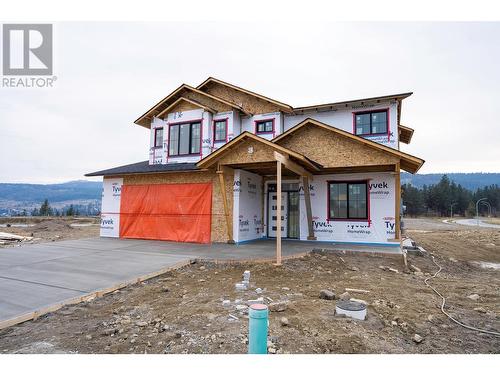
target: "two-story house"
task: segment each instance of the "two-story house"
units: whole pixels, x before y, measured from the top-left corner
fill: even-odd
[[[400,151],[400,142],[409,143],[414,130],[400,124],[402,101],[412,94],[407,93],[301,107],[295,107],[210,77],[196,88],[183,84],[139,117],[134,123],[150,131],[149,160],[92,173],[86,176],[104,176],[102,203],[101,236],[207,243],[214,242],[236,243],[265,238],[276,238],[281,227],[281,237],[309,241],[400,246],[400,217],[401,203],[400,170],[417,173],[424,160]]]

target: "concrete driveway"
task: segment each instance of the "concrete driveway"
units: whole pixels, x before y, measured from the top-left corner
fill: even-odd
[[[78,302],[79,298],[126,283],[135,281],[139,278],[147,277],[187,263],[192,259],[207,259],[238,260],[258,258],[272,258],[274,254],[274,241],[260,241],[236,246],[224,244],[203,245],[199,244],[183,244],[159,241],[130,240],[103,238],[62,241],[0,249],[0,327],[3,321],[14,319],[24,315],[28,316],[35,311],[45,311],[48,307],[72,300]],[[284,256],[305,252],[311,249],[298,242],[284,246]]]
[[[32,245],[28,244],[15,247],[0,249],[0,328],[33,318],[33,313],[42,314],[52,311],[67,303],[77,303],[100,292],[108,292],[123,286],[161,274],[170,269],[189,263],[191,259],[207,260],[236,261],[258,259],[275,259],[275,240],[258,240],[238,245],[220,244],[207,245],[156,241],[103,238],[92,239],[70,240]],[[315,248],[355,251],[398,253],[398,247],[347,246],[338,244],[284,240],[282,254],[284,258],[307,253]]]

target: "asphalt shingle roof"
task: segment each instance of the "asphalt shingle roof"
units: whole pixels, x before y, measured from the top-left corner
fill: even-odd
[[[197,170],[198,168],[195,163],[180,163],[160,164],[150,165],[148,161],[144,161],[132,164],[131,164],[85,174],[86,177],[97,176],[122,175],[123,174],[135,174],[152,173],[171,172],[180,171]]]

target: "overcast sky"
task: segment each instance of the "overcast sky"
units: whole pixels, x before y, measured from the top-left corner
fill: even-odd
[[[402,144],[402,150],[427,160],[420,173],[445,172],[500,172],[500,127],[498,121],[500,70],[500,23],[384,23],[280,24],[269,20],[264,23],[59,23],[54,25],[54,73],[57,77],[55,88],[39,89],[0,88],[0,182],[22,182],[45,183],[82,179],[85,173],[144,160],[148,157],[148,130],[132,123],[135,119],[182,83],[197,85],[210,75],[295,106],[300,106],[412,91],[413,95],[403,102],[401,123],[416,129],[411,145]]]

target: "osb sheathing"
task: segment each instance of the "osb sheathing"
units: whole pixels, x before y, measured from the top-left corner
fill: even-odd
[[[275,161],[273,148],[262,143],[254,140],[246,140],[233,148],[227,151],[226,155],[224,155],[219,159],[219,163],[223,165],[264,162]],[[253,153],[249,153],[249,149],[251,149]]]
[[[202,88],[202,90],[214,96],[219,97],[225,100],[240,106],[247,112],[254,114],[260,114],[280,111],[282,108],[274,104],[262,99],[231,88],[214,82],[212,82]]]
[[[392,156],[373,148],[327,130],[314,126],[307,126],[307,125],[288,136],[276,142],[282,146],[302,154],[311,159],[319,163],[326,168],[394,164],[400,160],[396,157]]]
[[[201,107],[195,105],[195,104],[185,101],[182,101],[169,110],[170,113],[175,112],[182,112],[191,110],[200,109]],[[165,118],[167,118],[168,114],[165,114]]]
[[[233,108],[228,105],[199,93],[194,92],[186,90],[181,96],[195,101],[205,106],[215,110],[218,112],[224,112],[233,110]]]
[[[212,209],[211,232],[211,242],[228,242],[227,228],[222,197],[219,180],[215,170],[205,172],[193,172],[152,174],[134,175],[124,176],[124,185],[159,184],[196,183],[212,183]],[[230,169],[224,172],[226,193],[228,202],[230,221],[232,224],[234,171]]]

